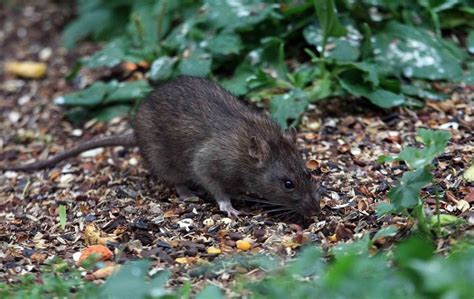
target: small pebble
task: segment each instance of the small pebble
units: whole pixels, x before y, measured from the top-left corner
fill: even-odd
[[[265,229],[255,229],[253,232],[254,237],[259,238],[264,237],[266,233]]]
[[[243,238],[242,234],[238,232],[233,232],[229,234],[230,239],[235,241],[239,240]]]
[[[214,220],[212,218],[208,218],[203,221],[203,225],[207,227],[210,227],[214,225]]]

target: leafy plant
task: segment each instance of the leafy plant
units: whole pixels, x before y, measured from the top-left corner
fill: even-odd
[[[449,215],[440,214],[437,208],[436,215],[431,218],[426,215],[420,193],[423,188],[431,184],[436,192],[437,207],[439,208],[439,189],[431,173],[433,169],[433,160],[438,156],[442,154],[451,136],[449,132],[420,129],[417,134],[417,139],[424,144],[424,148],[406,147],[402,150],[398,156],[394,157],[381,156],[378,162],[386,162],[401,161],[405,162],[410,169],[410,171],[405,172],[397,185],[389,190],[388,195],[390,203],[380,203],[377,209],[377,214],[382,215],[389,213],[402,213],[413,216],[418,222],[418,226],[420,230],[428,234],[435,228],[438,235],[441,235],[441,226],[448,224],[455,224],[463,221],[462,219]]]
[[[321,249],[311,246],[304,248],[295,259],[284,265],[267,269],[261,263],[262,257],[250,257],[243,260],[247,264],[258,265],[267,272],[262,278],[241,277],[232,287],[232,291],[238,294],[246,294],[250,298],[288,298],[289,293],[293,298],[313,298],[316,293],[318,298],[399,298],[403,297],[416,298],[472,298],[473,267],[474,263],[474,247],[468,241],[460,242],[447,257],[436,255],[433,243],[423,237],[413,236],[388,251],[369,254],[369,248],[373,246],[375,240],[381,237],[393,236],[396,231],[392,226],[379,231],[371,240],[368,236],[352,243],[338,245],[325,254]],[[99,286],[82,280],[78,270],[71,270],[64,262],[57,260],[46,268],[39,281],[32,275],[26,276],[17,284],[9,285],[0,282],[0,298],[33,298],[56,297],[93,298],[191,298],[191,284],[186,284],[173,290],[164,287],[170,277],[168,271],[161,271],[150,277],[148,273],[150,266],[150,261],[134,261],[122,266],[121,270],[113,275],[103,284]],[[214,285],[207,285],[194,298],[224,298],[224,291]],[[218,267],[215,273],[220,273],[222,268]],[[218,263],[225,263],[224,259]]]
[[[71,46],[87,37],[108,41],[101,50],[80,60],[78,67],[96,68],[101,67],[116,68],[125,63],[139,66],[135,72],[146,72],[147,79],[154,81],[168,80],[180,75],[193,75],[215,78],[238,96],[245,96],[253,101],[264,101],[277,121],[284,127],[297,125],[300,117],[310,103],[336,96],[350,95],[365,98],[384,109],[401,105],[420,106],[423,99],[441,100],[446,97],[432,90],[429,81],[438,80],[472,82],[472,59],[450,37],[452,29],[456,28],[455,34],[468,35],[465,46],[470,50],[472,42],[473,12],[468,0],[427,1],[343,1],[325,0],[287,1],[253,0],[248,1],[184,0],[111,1],[101,0],[88,1],[77,0],[78,17],[68,25],[64,32],[65,45]],[[66,105],[76,111],[70,116],[79,121],[78,115],[106,120],[114,116],[129,112],[137,97],[131,94],[119,101],[115,100],[108,101],[104,95],[109,93],[109,85],[105,82],[89,86],[82,100],[68,100]],[[150,90],[143,85],[141,98]],[[91,101],[85,99],[96,91],[99,96],[91,96]]]

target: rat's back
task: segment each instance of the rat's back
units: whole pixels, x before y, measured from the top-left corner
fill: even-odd
[[[222,136],[241,129],[249,124],[249,119],[258,119],[262,117],[238,100],[230,93],[215,83],[206,79],[195,77],[183,76],[157,87],[142,104],[136,116],[134,127],[136,139],[148,168],[160,179],[174,183],[183,183],[184,177],[192,180],[191,168],[190,164],[195,153],[204,142],[217,135]]]

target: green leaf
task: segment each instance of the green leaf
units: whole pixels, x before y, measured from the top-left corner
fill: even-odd
[[[116,117],[125,115],[129,113],[131,108],[127,105],[114,105],[112,106],[108,106],[104,108],[102,108],[92,114],[92,117],[100,121],[107,122],[111,120]]]
[[[176,59],[168,56],[162,56],[157,59],[152,63],[150,71],[150,79],[153,81],[163,81],[168,79],[172,76],[174,64],[176,63]]]
[[[346,35],[347,31],[342,25],[339,21],[337,17],[335,5],[333,0],[312,0],[315,7],[317,16],[322,29],[323,29],[323,40],[327,40],[327,38],[331,36],[336,37],[340,37]]]
[[[416,170],[404,173],[400,181],[399,185],[391,189],[388,193],[388,197],[390,198],[391,202],[396,209],[405,208],[410,208],[419,205],[420,201],[419,196],[420,190],[432,181],[432,177],[429,166]]]
[[[440,224],[441,226],[454,225],[458,225],[466,223],[466,220],[453,215],[445,214],[440,214],[439,216]],[[438,215],[435,215],[431,217],[430,221],[433,226],[438,224]]]
[[[98,51],[88,58],[82,59],[82,63],[86,66],[92,68],[103,67],[101,66],[113,67],[119,64],[124,61],[128,61],[136,63],[141,62],[142,58],[127,54],[131,46],[128,41],[124,38],[118,38],[108,43],[105,47]]]
[[[431,164],[434,158],[442,154],[446,147],[451,136],[449,132],[445,131],[420,129],[417,134],[425,145],[425,149],[419,149],[411,147],[407,147],[403,149],[400,153],[398,157],[399,160],[404,160],[408,164],[411,169],[419,169]]]
[[[215,299],[223,299],[225,298],[221,289],[218,287],[214,285],[208,285],[199,293],[197,294],[195,298],[198,299],[206,299],[210,298]]]
[[[239,54],[243,46],[239,35],[233,33],[225,32],[212,37],[208,42],[207,47],[210,52],[217,55],[224,55]]]
[[[235,71],[232,77],[221,81],[221,84],[227,89],[235,95],[240,96],[246,94],[248,90],[248,82],[251,77],[255,71],[253,67],[248,64],[244,63],[239,66]]]
[[[379,217],[390,213],[394,211],[395,209],[394,205],[385,202],[381,202],[377,205],[376,210],[376,212]]]
[[[405,103],[405,98],[401,95],[385,90],[381,89],[377,90],[369,93],[364,96],[369,99],[372,103],[380,107],[385,108],[390,108],[394,107],[399,106]]]
[[[430,90],[426,90],[421,87],[413,85],[402,85],[401,88],[401,92],[406,95],[414,96],[422,99],[435,100],[445,100],[449,97],[445,94],[440,93]]]
[[[69,49],[73,48],[78,41],[83,39],[95,32],[97,28],[102,28],[104,23],[107,20],[111,18],[111,11],[106,9],[96,9],[94,10],[82,15],[78,18],[68,24],[64,30],[62,36],[64,45]]]
[[[377,162],[378,163],[382,164],[383,163],[389,163],[394,161],[395,159],[394,157],[383,155],[382,155],[378,157]]]
[[[385,73],[397,76],[403,75],[409,78],[420,78],[434,80],[451,80],[462,75],[461,63],[465,58],[465,54],[453,44],[438,38],[423,29],[409,26],[394,22],[390,22],[382,31],[376,35],[373,43],[375,59],[379,66]]]
[[[279,6],[276,4],[263,2],[258,0],[238,1],[204,0],[204,7],[206,8],[204,18],[215,29],[224,28],[229,31],[232,31],[239,28],[240,30],[250,28],[268,18],[273,14]]]
[[[61,229],[64,230],[66,225],[67,220],[67,216],[66,207],[65,205],[59,205],[59,217]]]
[[[130,82],[123,82],[117,83],[116,81],[112,81],[109,85],[115,85],[116,89],[110,92],[106,97],[103,103],[106,104],[118,102],[133,102],[137,100],[145,97],[151,90],[151,88],[148,83],[144,80],[138,80]]]
[[[146,280],[147,273],[150,266],[150,261],[144,260],[140,261],[134,261],[122,266],[119,272],[112,274],[112,276],[101,286],[103,298],[115,298],[119,299],[136,298],[144,298],[150,293]]]
[[[181,60],[178,66],[178,71],[179,69],[180,74],[185,75],[205,77],[209,74],[211,70],[212,58],[210,55],[200,50],[196,49],[192,51],[191,55]]]
[[[337,39],[331,43],[335,45],[334,49],[330,51],[326,51],[326,57],[329,58],[342,62],[348,62],[355,61],[359,58],[360,54],[360,52],[358,48],[353,46],[349,41],[342,39]]]
[[[372,91],[370,85],[366,83],[361,82],[357,82],[357,77],[353,76],[346,76],[348,75],[339,77],[339,82],[342,88],[343,88],[352,94],[360,97],[364,97],[370,100],[374,104],[380,107],[385,108],[390,108],[394,107],[399,106],[405,103],[405,99],[402,95],[396,94],[390,91],[382,89],[377,89],[374,91]]]
[[[396,235],[398,231],[398,228],[394,225],[390,225],[388,226],[383,228],[378,231],[377,232],[373,237],[371,241],[374,242],[380,238],[387,237],[391,237]]]
[[[115,87],[111,87],[110,85],[100,81],[95,83],[83,90],[75,92],[70,93],[56,99],[55,98],[55,103],[59,105],[70,106],[75,106],[94,107],[98,105],[102,102],[106,95],[111,89],[115,89]]]
[[[307,95],[304,91],[298,89],[294,89],[289,92],[285,94],[279,95],[272,98],[270,105],[270,110],[273,117],[283,128],[287,128],[290,126],[294,126],[298,123],[301,116],[306,109],[309,103]],[[290,124],[287,123],[290,121]]]
[[[470,54],[474,54],[474,30],[470,30],[468,35],[466,43],[467,43],[467,49]]]

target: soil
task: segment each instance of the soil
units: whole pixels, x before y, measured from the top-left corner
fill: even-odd
[[[56,168],[29,174],[10,172],[0,173],[0,281],[15,282],[25,273],[40,273],[41,266],[54,257],[60,257],[76,268],[76,254],[91,244],[90,231],[119,256],[119,263],[144,257],[152,259],[154,268],[169,268],[174,274],[171,285],[178,285],[190,280],[197,288],[207,280],[224,287],[232,281],[235,271],[223,271],[213,275],[194,275],[188,271],[201,262],[243,251],[235,246],[238,239],[251,243],[250,253],[275,254],[285,257],[292,257],[303,244],[313,243],[325,247],[353,240],[392,224],[400,228],[397,237],[378,240],[376,247],[387,247],[413,227],[413,221],[404,217],[390,216],[379,217],[375,212],[377,205],[387,200],[387,192],[408,168],[402,163],[379,164],[377,160],[380,155],[398,154],[403,146],[416,144],[415,135],[418,128],[446,129],[451,132],[452,138],[445,153],[436,160],[434,175],[441,188],[440,212],[466,219],[466,224],[449,230],[446,237],[438,240],[438,249],[442,251],[460,235],[468,234],[474,225],[474,185],[464,180],[462,174],[473,162],[473,87],[438,85],[433,87],[450,95],[450,99],[442,102],[429,101],[419,110],[400,108],[387,111],[377,109],[363,101],[352,99],[331,99],[317,104],[305,115],[298,136],[299,144],[313,174],[321,184],[323,193],[321,215],[308,220],[280,218],[265,212],[261,207],[235,203],[247,215],[232,219],[221,213],[214,202],[197,198],[184,202],[177,199],[174,189],[154,181],[143,167],[137,149],[113,148],[90,152],[86,155],[59,164]],[[45,62],[49,68],[43,79],[25,80],[0,71],[0,163],[22,163],[35,159],[41,159],[95,136],[120,132],[129,128],[126,118],[118,118],[107,124],[91,121],[76,127],[66,119],[66,110],[52,102],[56,97],[89,84],[101,76],[106,76],[107,71],[83,69],[72,83],[65,79],[79,57],[93,53],[101,44],[85,42],[70,51],[61,46],[61,31],[74,14],[72,4],[45,0],[25,0],[0,3],[0,62],[32,60]],[[426,187],[422,194],[427,211],[435,212],[435,188]],[[60,228],[59,206],[65,206],[67,218],[65,229]]]

